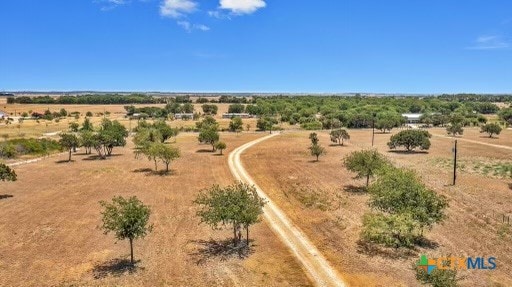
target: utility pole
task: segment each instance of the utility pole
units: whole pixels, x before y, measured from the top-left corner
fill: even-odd
[[[457,162],[457,140],[455,140],[454,148],[453,151],[454,155],[454,159],[453,176],[453,186],[457,185],[456,184],[456,178]]]
[[[377,114],[373,113],[372,124],[372,147],[374,146],[374,142],[375,128],[375,119],[376,115]]]

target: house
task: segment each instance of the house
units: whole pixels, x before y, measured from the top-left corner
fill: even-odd
[[[174,119],[182,119],[186,120],[189,119],[193,119],[194,114],[192,113],[177,113],[175,114],[174,115]]]
[[[3,118],[7,118],[8,116],[8,114],[6,112],[0,111],[0,119]]]
[[[420,120],[423,114],[419,113],[406,113],[401,116],[404,117],[406,121],[407,124],[416,124],[420,123]]]
[[[222,118],[227,119],[236,118],[234,117],[247,118],[252,118],[253,116],[247,113],[224,113],[222,116]]]

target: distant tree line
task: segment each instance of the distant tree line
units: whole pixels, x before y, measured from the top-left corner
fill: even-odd
[[[165,103],[165,98],[157,98],[142,94],[118,95],[120,94],[88,94],[90,95],[66,96],[53,97],[47,96],[30,97],[26,96],[18,97],[9,97],[7,100],[8,104],[18,103],[19,104],[106,104],[142,104]]]

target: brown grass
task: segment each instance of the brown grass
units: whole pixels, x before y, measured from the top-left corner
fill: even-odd
[[[447,220],[427,234],[427,238],[433,243],[432,247],[419,247],[411,252],[397,252],[389,249],[384,253],[364,249],[358,243],[362,215],[369,210],[367,204],[368,196],[357,187],[364,185],[364,180],[357,180],[342,167],[342,158],[352,151],[367,148],[371,143],[371,130],[350,130],[352,139],[343,147],[331,146],[327,132],[319,132],[320,143],[326,147],[328,154],[320,158],[320,162],[314,163],[307,150],[309,143],[308,132],[289,132],[261,144],[246,153],[241,159],[246,163],[248,171],[259,185],[310,237],[349,282],[351,286],[413,286],[417,285],[411,265],[422,253],[433,257],[452,254],[456,256],[496,256],[499,267],[493,271],[460,271],[467,278],[461,282],[464,286],[482,286],[500,283],[507,285],[512,285],[512,269],[508,263],[512,260],[512,236],[502,225],[502,214],[512,215],[511,191],[508,180],[489,178],[479,174],[460,173],[457,186],[449,186],[452,171],[448,168],[441,168],[430,163],[435,158],[451,158],[451,139],[432,138],[432,147],[429,153],[408,154],[388,152],[386,144],[391,134],[376,134],[376,147],[390,158],[395,165],[412,168],[418,171],[427,185],[450,200]],[[491,159],[512,159],[512,151],[499,149],[471,143],[459,142],[459,154],[461,158],[485,157]],[[317,196],[319,204],[330,201],[335,208],[320,209],[311,204],[312,198],[322,190],[328,199]],[[478,132],[467,128],[465,138],[480,140]],[[303,193],[296,194],[299,186],[311,191],[305,203]],[[500,136],[505,144],[512,135],[512,131],[507,130]],[[442,134],[443,129],[432,131]]]
[[[289,252],[264,222],[252,229],[252,238],[256,239],[252,252],[247,259],[239,259],[237,255],[227,256],[212,255],[206,248],[214,246],[208,242],[212,240],[219,242],[230,237],[230,230],[214,231],[199,222],[195,216],[196,208],[192,203],[199,190],[215,183],[226,185],[233,181],[227,165],[227,156],[216,156],[210,153],[197,153],[206,146],[198,145],[195,134],[183,134],[178,137],[177,145],[182,149],[182,157],[172,164],[172,174],[165,176],[155,175],[146,170],[153,167],[152,162],[134,159],[131,143],[125,148],[114,148],[115,156],[105,161],[90,161],[83,155],[74,155],[72,163],[55,163],[62,158],[51,158],[37,163],[16,167],[19,180],[13,183],[1,183],[1,195],[10,195],[0,200],[0,286],[233,286],[305,286],[310,284],[300,267]],[[101,225],[99,200],[108,200],[117,195],[126,196],[135,195],[152,208],[151,221],[154,225],[154,230],[147,238],[135,241],[135,257],[140,261],[134,273],[123,267],[123,261],[130,257],[128,243],[123,241],[116,242],[113,235],[105,235],[96,227]],[[221,134],[228,145],[227,153],[237,146],[261,136],[260,134]]]

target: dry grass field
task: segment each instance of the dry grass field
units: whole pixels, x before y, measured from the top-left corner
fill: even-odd
[[[231,184],[233,180],[227,165],[227,155],[219,156],[206,152],[197,152],[208,147],[198,144],[195,134],[180,134],[176,143],[182,149],[182,157],[172,164],[172,174],[167,176],[151,174],[152,162],[134,159],[130,139],[127,147],[114,149],[115,156],[105,161],[88,160],[87,156],[77,153],[72,163],[57,163],[66,156],[54,157],[35,163],[16,167],[18,182],[1,183],[0,202],[0,286],[310,286],[309,280],[293,257],[265,223],[257,224],[252,231],[255,245],[247,258],[241,259],[236,255],[218,255],[210,240],[222,241],[230,238],[231,230],[215,231],[204,225],[200,225],[195,215],[196,209],[192,202],[200,190],[215,183],[223,185]],[[99,200],[109,200],[116,195],[127,196],[135,195],[152,209],[151,221],[155,228],[145,239],[134,241],[135,256],[139,267],[135,273],[128,273],[119,268],[120,262],[129,258],[129,243],[122,241],[116,242],[113,235],[105,235],[97,228],[101,224]],[[235,147],[263,135],[246,133],[241,135],[221,134],[221,138],[228,144],[227,154]]]
[[[112,120],[117,120],[128,128],[134,128],[137,124],[136,120],[131,121],[125,117],[126,112],[123,105],[44,105],[22,104],[6,104],[6,98],[0,98],[0,110],[6,112],[13,117],[15,114],[18,118],[23,112],[37,112],[42,113],[47,109],[53,112],[58,112],[61,108],[65,108],[69,112],[79,112],[81,115],[80,119],[76,120],[72,117],[66,117],[58,122],[42,120],[37,121],[33,120],[26,120],[21,124],[16,120],[11,124],[6,126],[4,123],[0,123],[0,134],[8,134],[10,138],[14,138],[23,136],[28,137],[40,137],[46,134],[54,134],[68,129],[69,123],[74,122],[82,123],[86,113],[89,111],[95,115],[90,119],[96,125],[100,123],[103,117],[96,114],[110,112],[110,114],[106,117]],[[228,112],[229,104],[216,104],[219,109],[215,117],[219,123],[220,128],[228,129],[229,125],[230,119],[222,119],[222,114]],[[175,120],[168,123],[174,127],[195,127],[195,122],[191,120]],[[256,129],[256,123],[257,119],[254,118],[250,119],[244,119],[244,129],[245,131],[248,123],[252,132]],[[163,108],[165,104],[142,104],[133,106],[140,107],[146,107],[153,106]],[[194,104],[195,111],[202,113],[201,104]]]
[[[478,270],[458,272],[466,278],[460,284],[464,286],[512,286],[512,268],[509,263],[512,259],[512,225],[502,224],[502,215],[512,215],[511,180],[493,177],[471,172],[460,172],[456,187],[451,186],[451,167],[435,164],[440,158],[451,160],[452,139],[433,137],[431,150],[427,153],[411,153],[389,152],[386,145],[391,134],[375,134],[375,146],[396,165],[415,169],[430,188],[449,198],[448,218],[443,224],[437,225],[426,236],[431,242],[428,247],[419,247],[409,252],[369,249],[358,243],[362,215],[370,209],[367,205],[368,196],[357,187],[364,185],[364,180],[356,180],[342,165],[342,159],[347,153],[371,146],[371,130],[350,130],[351,140],[344,146],[330,146],[328,132],[319,132],[320,144],[327,147],[327,155],[320,157],[320,162],[314,162],[307,149],[310,142],[306,131],[286,132],[254,147],[241,157],[248,171],[261,188],[269,195],[314,242],[317,246],[338,269],[351,286],[418,286],[411,267],[422,253],[433,257],[449,255],[460,256],[496,256],[498,267],[493,271]],[[485,159],[491,161],[512,161],[512,151],[478,144],[459,141],[459,160]],[[481,138],[477,129],[466,129],[463,138],[511,146],[512,130],[507,130],[497,139]],[[432,129],[431,133],[444,135],[444,129]]]

